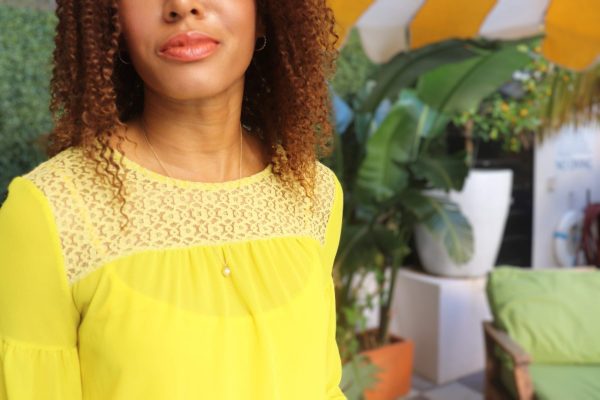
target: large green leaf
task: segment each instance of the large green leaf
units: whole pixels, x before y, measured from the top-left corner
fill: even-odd
[[[408,191],[399,200],[405,208],[416,216],[419,221],[425,226],[432,235],[440,240],[444,245],[451,259],[458,264],[463,264],[469,261],[473,255],[474,241],[472,228],[469,222],[456,204],[446,199],[427,195],[414,191]]]
[[[519,51],[517,43],[500,47],[494,51],[484,52],[480,55],[461,62],[445,65],[422,75],[417,84],[417,91],[420,98],[429,105],[442,113],[449,114],[467,111],[474,108],[486,97],[492,93],[512,77],[513,72],[525,66],[531,60],[526,52]]]
[[[406,229],[406,227],[399,227],[391,228],[382,224],[376,224],[371,229],[370,234],[373,241],[381,252],[383,254],[391,256],[399,265],[410,252],[410,250],[407,245],[402,234],[402,229]],[[381,277],[383,280],[384,276]]]
[[[423,201],[423,195],[420,191],[411,188],[406,190],[399,195],[398,200],[404,209],[413,215],[414,219],[418,222],[422,222],[428,218],[433,214],[434,210],[427,202]]]
[[[421,102],[413,91],[405,90],[382,123],[366,143],[366,155],[359,167],[356,186],[359,198],[365,201],[383,202],[391,198],[406,187],[409,181],[409,172],[398,164],[413,162],[418,158],[421,139],[443,131],[445,118]]]
[[[474,55],[473,48],[469,46],[464,41],[450,40],[421,48],[417,50],[408,52],[401,53],[380,68],[375,78],[376,82],[376,86],[361,107],[361,111],[374,111],[384,98],[392,99],[398,96],[401,90],[413,84],[419,76],[428,71],[445,64],[458,62],[466,59]]]
[[[346,272],[355,271],[367,265],[371,265],[377,254],[378,250],[369,233],[369,225],[365,224],[357,225],[345,223],[341,233],[339,249],[337,253],[335,263],[341,267]]]
[[[393,108],[377,130],[370,138],[367,143],[367,152],[358,172],[356,188],[358,197],[367,202],[373,200],[381,202],[391,198],[394,194],[407,186],[409,176],[407,171],[395,166],[392,161],[401,162],[411,158],[414,151],[414,138],[417,127],[417,122],[405,107],[397,105]]]
[[[438,189],[448,190],[452,189],[457,190],[461,190],[469,170],[464,154],[461,153],[457,155],[433,158],[427,156],[423,156],[410,165],[410,169],[416,177],[424,179],[428,181],[431,187]]]
[[[423,138],[432,138],[445,132],[446,125],[449,120],[447,116],[441,114],[422,101],[414,90],[403,90],[398,101],[398,105],[404,107],[417,122],[416,131],[414,132],[415,148],[419,144],[419,140]],[[413,161],[417,155],[412,153],[412,157],[405,161]]]

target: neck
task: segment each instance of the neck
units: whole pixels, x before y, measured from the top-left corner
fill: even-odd
[[[144,109],[141,118],[146,128],[146,134],[161,162],[173,177],[190,180],[209,181],[225,181],[239,178],[240,156],[240,122],[243,88],[233,87],[226,93],[207,99],[184,101],[166,98],[151,90],[146,89]],[[141,121],[137,121],[136,130],[143,131]],[[144,154],[153,156],[147,148]],[[251,150],[244,147],[243,151]]]

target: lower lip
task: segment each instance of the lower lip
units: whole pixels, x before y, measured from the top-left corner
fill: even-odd
[[[208,42],[204,43],[189,46],[177,47],[173,47],[163,51],[159,52],[160,55],[166,58],[178,61],[189,62],[201,60],[211,55],[218,48],[218,43],[214,42]]]

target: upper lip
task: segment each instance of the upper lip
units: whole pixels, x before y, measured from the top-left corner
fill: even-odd
[[[196,31],[189,31],[187,32],[183,32],[177,33],[168,38],[160,48],[161,52],[168,50],[169,48],[190,46],[199,43],[208,41],[212,41],[219,44],[218,40],[202,32]]]

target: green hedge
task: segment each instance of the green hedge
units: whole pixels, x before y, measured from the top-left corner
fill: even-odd
[[[40,135],[48,133],[52,128],[52,120],[48,109],[49,101],[49,83],[51,72],[51,60],[55,22],[54,12],[19,8],[2,5],[0,9],[0,205],[7,195],[7,186],[12,178],[30,170],[46,158],[42,150],[35,145],[36,140]]]
[[[45,10],[54,10],[56,7],[56,0],[0,0],[0,3],[3,5],[25,8],[29,8]]]

